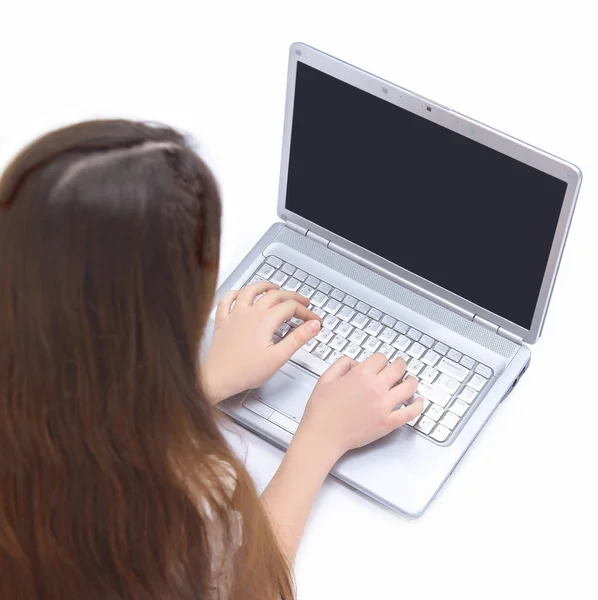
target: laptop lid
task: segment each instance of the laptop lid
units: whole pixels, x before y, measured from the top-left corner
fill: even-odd
[[[341,251],[506,336],[534,343],[540,334],[581,181],[581,172],[573,165],[305,45],[291,45],[278,208],[279,217],[328,240],[330,247]]]

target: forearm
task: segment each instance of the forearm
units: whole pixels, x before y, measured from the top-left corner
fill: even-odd
[[[323,449],[321,444],[313,443],[307,434],[303,435],[300,428],[290,446],[276,474],[262,495],[262,499],[273,524],[283,549],[290,561],[294,560],[306,523],[318,493],[327,475],[339,456],[333,451]]]

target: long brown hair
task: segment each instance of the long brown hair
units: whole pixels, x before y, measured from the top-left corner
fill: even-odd
[[[198,348],[214,295],[220,238],[220,200],[214,177],[183,136],[169,128],[121,120],[86,122],[53,132],[32,143],[13,161],[0,180],[0,598],[14,600],[191,600],[219,598],[269,599],[294,597],[289,568],[246,471],[233,455],[218,428],[215,412],[203,396],[197,365]]]

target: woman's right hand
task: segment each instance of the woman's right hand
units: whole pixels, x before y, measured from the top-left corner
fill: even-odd
[[[405,361],[400,358],[389,364],[384,354],[376,353],[360,364],[346,357],[341,358],[322,375],[309,400],[295,439],[308,440],[309,444],[319,446],[325,455],[337,460],[348,450],[363,446],[382,437],[416,417],[423,411],[423,401],[420,397],[405,407],[395,410],[397,406],[412,399],[417,387],[417,379],[409,376],[401,383],[406,371]]]

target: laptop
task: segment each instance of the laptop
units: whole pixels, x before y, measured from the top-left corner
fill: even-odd
[[[343,354],[361,362],[378,350],[391,361],[403,356],[409,372],[419,380],[417,395],[424,397],[425,411],[420,417],[373,444],[346,454],[332,470],[332,475],[393,510],[413,519],[421,516],[500,403],[508,396],[530,364],[530,346],[539,340],[582,178],[579,168],[461,114],[298,42],[290,50],[278,207],[280,222],[274,223],[221,286],[215,302],[227,291],[266,279],[310,298],[310,308],[323,318],[323,328],[267,384],[224,401],[220,408],[243,426],[282,449],[291,442],[318,377]],[[301,322],[293,320],[280,326],[275,339],[280,339]]]

